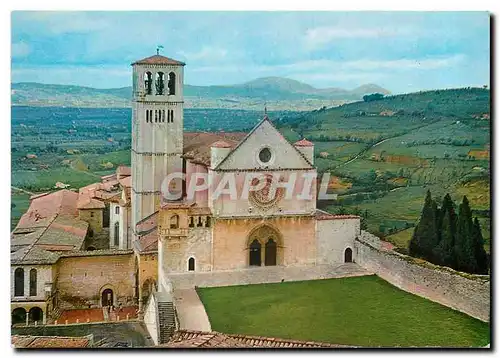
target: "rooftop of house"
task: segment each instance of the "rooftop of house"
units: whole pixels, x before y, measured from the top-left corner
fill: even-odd
[[[189,330],[180,330],[175,332],[168,343],[159,345],[158,348],[340,348],[345,346],[327,343],[308,341],[302,341],[286,339],[234,334],[226,334],[213,331],[211,332],[205,332]]]
[[[17,349],[48,348],[88,348],[92,347],[93,336],[91,335],[80,337],[52,336],[34,336],[12,335],[11,338],[11,343],[13,347]]]

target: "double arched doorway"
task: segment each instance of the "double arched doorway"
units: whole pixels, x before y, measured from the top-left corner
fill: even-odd
[[[282,248],[282,240],[281,235],[278,230],[267,225],[263,225],[255,229],[250,233],[248,241],[248,265],[253,267],[256,266],[274,266],[282,264],[283,259]]]

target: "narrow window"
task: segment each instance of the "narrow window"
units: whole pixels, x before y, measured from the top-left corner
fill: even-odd
[[[165,110],[162,110],[162,122],[165,122]]]
[[[202,216],[198,217],[198,220],[197,227],[201,227],[203,226],[202,217],[200,217]]]
[[[189,257],[188,264],[188,271],[195,271],[195,259],[191,257],[190,259]]]
[[[114,226],[114,244],[115,246],[119,246],[119,222],[116,222]]]
[[[94,212],[90,212],[90,217],[94,217]]]
[[[208,215],[206,218],[206,223],[205,225],[206,227],[210,227],[211,223],[211,219]]]
[[[149,96],[152,92],[152,73],[148,71],[148,72],[145,73],[144,78],[145,93]]]
[[[14,278],[14,295],[17,296],[24,296],[24,269],[18,267],[15,271]]]
[[[194,223],[194,217],[191,216],[190,219],[189,223],[189,227],[193,227],[195,226]]]
[[[31,269],[30,272],[30,292],[30,296],[36,296],[37,294],[37,270],[35,269]]]
[[[176,87],[175,89],[176,76],[174,72],[170,72],[168,76],[168,95],[175,95]]]
[[[172,109],[171,111],[171,123],[173,123],[174,119],[174,113]]]
[[[117,206],[115,208],[115,214],[119,214],[120,212],[120,208],[121,207]]]
[[[164,73],[162,72],[158,72],[156,75],[156,80],[155,84],[156,88],[156,95],[164,95],[164,85],[165,87],[164,80]]]
[[[146,110],[146,123],[150,122],[149,121],[149,112],[150,111]]]
[[[179,219],[178,215],[172,215],[170,219],[170,228],[173,229],[177,229],[179,225]]]
[[[155,112],[155,123],[159,122],[158,121],[158,110],[155,110],[154,114]]]

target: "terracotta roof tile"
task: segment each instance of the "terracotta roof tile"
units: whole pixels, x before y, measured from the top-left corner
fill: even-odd
[[[231,148],[232,146],[232,145],[222,140],[220,140],[213,143],[212,143],[211,147],[216,148]]]
[[[246,134],[247,133],[241,132],[211,133],[204,132],[185,132],[183,139],[184,144],[183,147],[183,157],[190,160],[194,163],[209,166],[211,158],[211,145],[219,141],[223,141],[232,147],[237,145]]]
[[[163,56],[159,55],[154,55],[137,61],[133,63],[131,64],[133,65],[142,64],[161,65],[180,65],[184,67],[185,63]]]
[[[294,143],[294,146],[299,147],[311,147],[315,145],[313,143],[309,141],[304,138],[303,139],[298,141]]]
[[[52,336],[11,336],[11,344],[16,348],[82,348],[91,347],[93,339],[92,335],[81,337],[74,337]]]
[[[286,339],[265,337],[230,334],[226,334],[213,331],[207,332],[184,330],[177,330],[168,343],[158,346],[161,348],[247,348],[330,348],[349,347],[347,346],[317,342],[292,340]]]

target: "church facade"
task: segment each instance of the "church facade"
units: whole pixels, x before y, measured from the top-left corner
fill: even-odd
[[[261,266],[305,266],[342,263],[355,260],[354,240],[360,231],[359,217],[331,215],[316,208],[317,193],[313,143],[304,139],[293,144],[285,139],[266,115],[249,133],[223,133],[215,135],[204,133],[183,133],[183,73],[184,63],[157,55],[133,63],[134,108],[133,114],[132,189],[132,218],[138,251],[142,248],[141,242],[151,240],[151,228],[156,226],[159,290],[168,286],[168,273],[236,270]],[[179,194],[174,198],[167,198],[164,192],[171,190]],[[148,221],[147,230],[140,229]],[[160,82],[165,78],[166,87]]]

